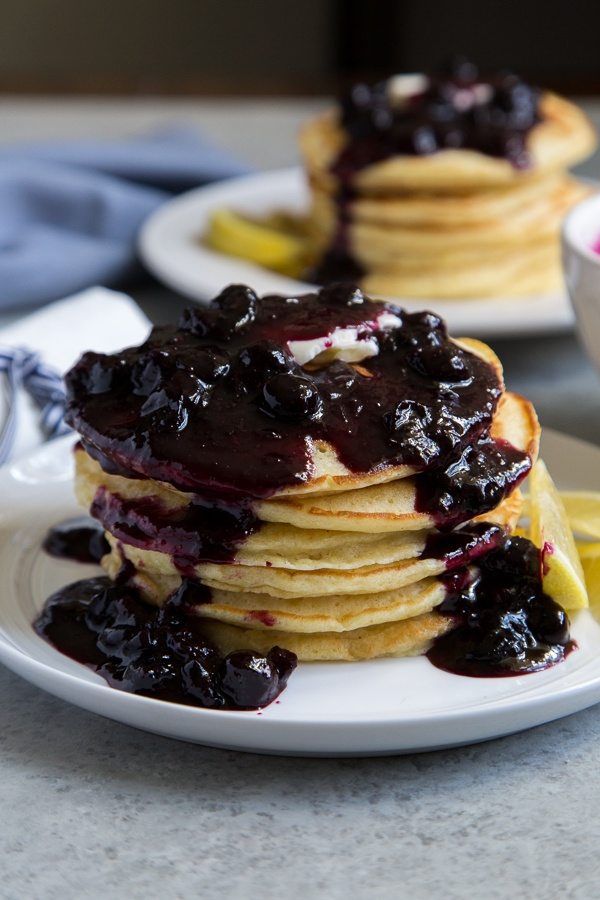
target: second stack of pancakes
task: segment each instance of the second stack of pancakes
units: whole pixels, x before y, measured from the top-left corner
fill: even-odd
[[[262,479],[286,463],[286,447],[275,457],[277,422],[265,421],[264,455],[231,430],[231,445],[240,444],[236,455],[216,454],[204,484],[186,490],[184,469],[177,461],[182,436],[202,397],[194,399],[191,380],[207,347],[206,336],[198,339],[199,357],[190,356],[188,320],[181,332],[155,333],[143,347],[112,358],[85,356],[70,378],[71,418],[84,439],[76,450],[76,490],[81,503],[103,524],[111,549],[102,564],[111,578],[130,578],[149,603],[183,602],[204,620],[207,635],[225,652],[244,648],[264,651],[276,644],[294,652],[302,660],[346,660],[422,654],[436,637],[453,627],[452,619],[435,611],[449,591],[449,573],[459,573],[464,586],[474,575],[477,559],[514,528],[522,506],[518,486],[537,455],[539,427],[529,402],[504,390],[500,363],[487,345],[467,340],[453,342],[455,365],[485,373],[489,388],[481,393],[492,414],[454,453],[437,462],[430,435],[406,430],[401,418],[415,416],[411,405],[394,407],[400,433],[413,435],[415,450],[410,463],[394,461],[363,471],[351,470],[332,444],[322,440],[305,441],[310,477],[274,489],[251,491],[252,461],[263,462]],[[320,311],[346,325],[347,309],[363,304],[362,324],[350,335],[348,328],[324,327],[321,337],[298,341],[298,322],[291,329],[292,340],[270,342],[296,354],[302,370],[314,377],[327,370],[327,385],[374,377],[366,341],[384,342],[400,320],[399,309],[371,304],[355,289],[335,288],[303,300],[309,317]],[[104,383],[110,383],[112,405],[118,379],[127,375],[122,410],[102,408]],[[266,313],[260,329],[260,351],[243,347],[226,376],[265,351]],[[438,318],[423,313],[416,333],[446,335]],[[362,433],[349,424],[355,442],[364,442],[366,459],[379,433]],[[168,384],[152,368],[156,359],[173,355]],[[458,396],[461,374],[448,377],[446,411]],[[268,298],[271,309],[281,302],[280,334],[292,300]],[[437,356],[436,366],[448,365],[447,343],[440,344],[447,356]],[[216,309],[233,305],[231,290],[227,302],[218,297]],[[363,358],[350,363],[359,342]],[[271,376],[269,391],[277,393],[277,376]],[[231,459],[241,468],[236,476],[230,472]],[[102,368],[113,373],[108,380],[97,375]],[[244,473],[244,452],[248,452],[248,479]],[[125,408],[136,393],[135,411]],[[92,376],[101,388],[94,394]],[[422,409],[416,424],[427,419]],[[445,423],[435,423],[440,436]]]
[[[532,88],[514,75],[500,73],[489,78],[481,77],[473,65],[463,60],[436,74],[397,76],[375,86],[357,85],[338,109],[325,112],[303,126],[300,141],[311,197],[309,228],[316,254],[320,259],[312,278],[322,283],[351,271],[367,292],[377,295],[422,298],[462,298],[535,294],[558,289],[562,283],[559,247],[559,227],[567,210],[590,192],[590,187],[567,174],[566,169],[588,156],[597,144],[593,130],[582,111],[562,97]]]

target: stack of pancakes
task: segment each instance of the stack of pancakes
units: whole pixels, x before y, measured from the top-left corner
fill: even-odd
[[[568,209],[591,190],[566,173],[566,169],[589,155],[596,145],[595,133],[583,113],[572,102],[545,92],[538,102],[539,119],[525,135],[527,165],[516,165],[509,159],[465,147],[438,149],[421,155],[395,152],[369,162],[368,153],[352,171],[338,164],[343,155],[352,150],[353,138],[343,126],[337,109],[318,116],[302,129],[300,141],[311,194],[309,229],[316,257],[321,258],[344,243],[344,251],[364,274],[360,285],[370,293],[390,297],[447,298],[524,295],[556,290],[562,283],[558,237],[561,220]],[[407,89],[423,84],[413,76],[405,76]],[[411,95],[402,92],[398,103],[411,103]],[[402,77],[388,83],[402,86]],[[422,130],[421,123],[415,121],[414,132]]]
[[[177,561],[178,532],[196,496],[163,481],[108,473],[80,444],[76,450],[76,489],[79,500],[105,527],[111,550],[101,563],[112,579],[124,570],[147,602],[161,606],[183,585],[196,614],[204,620],[207,635],[224,653],[243,648],[264,652],[276,644],[293,652],[302,660],[353,660],[392,655],[414,655],[426,652],[433,639],[451,629],[453,620],[434,611],[447,593],[445,572],[460,569],[469,580],[468,564],[490,548],[495,530],[479,524],[468,541],[453,543],[456,531],[431,554],[431,541],[439,538],[443,521],[417,509],[417,474],[408,466],[387,466],[370,473],[349,472],[329,445],[316,446],[314,471],[306,483],[293,485],[268,498],[251,500],[251,511],[258,525],[236,548],[232,558],[219,562],[188,562],[184,571]],[[532,462],[537,455],[539,428],[533,407],[523,398],[504,391],[492,423],[491,435],[530,455]],[[512,531],[518,518],[522,501],[517,489],[481,519]],[[463,340],[463,348],[487,360],[501,376],[500,363],[490,349],[479,342]]]

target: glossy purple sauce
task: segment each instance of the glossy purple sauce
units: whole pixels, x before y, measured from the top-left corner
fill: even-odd
[[[193,566],[200,562],[222,563],[232,561],[240,544],[261,526],[248,503],[239,502],[230,504],[203,499],[195,495],[188,505],[176,510],[167,509],[157,498],[125,499],[100,487],[95,496],[89,512],[118,540],[135,547],[168,554],[182,574],[192,575]]]
[[[342,100],[340,106],[340,124],[347,136],[347,142],[331,169],[344,185],[350,185],[357,171],[396,155],[428,155],[446,149],[468,149],[487,155],[506,159],[517,169],[529,168],[531,162],[527,147],[527,139],[531,131],[541,120],[539,104],[541,93],[510,72],[481,78],[476,67],[465,58],[456,58],[439,71],[428,75],[423,91],[398,100],[390,91],[387,81],[371,86],[359,83]]]
[[[541,670],[561,662],[577,645],[570,638],[568,615],[543,589],[540,551],[528,540],[518,537],[505,537],[494,549],[479,558],[477,564],[478,576],[467,582],[461,570],[446,576],[447,598],[438,609],[440,614],[450,616],[456,621],[456,628],[436,640],[426,655],[434,665],[455,674],[479,677],[514,676]]]
[[[421,554],[422,559],[434,559],[445,560],[447,570],[449,571],[469,565],[504,542],[505,532],[503,528],[493,523],[479,522],[470,525],[466,525],[461,529],[453,532],[439,533],[432,532],[427,538],[425,547]]]
[[[201,620],[190,611],[193,604],[210,599],[210,591],[201,585],[184,581],[162,610],[152,607],[143,602],[135,588],[124,580],[100,577],[76,582],[60,589],[49,598],[34,625],[36,632],[64,654],[98,672],[113,688],[178,703],[216,709],[259,709],[273,702],[284,689],[297,664],[296,655],[275,646],[265,656],[242,650],[222,656],[203,634]]]
[[[103,529],[87,517],[77,517],[58,524],[49,530],[43,543],[43,548],[49,555],[59,558],[65,558],[84,563],[98,563],[105,554],[109,552],[110,547],[104,536]]]
[[[408,465],[427,473],[437,472],[442,481],[419,489],[419,507],[453,524],[492,509],[530,467],[528,456],[487,436],[502,388],[492,366],[452,343],[440,318],[430,313],[408,314],[392,304],[375,304],[350,285],[335,285],[299,299],[270,296],[260,299],[246,286],[230,286],[206,308],[187,309],[177,327],[156,328],[144,345],[111,356],[87,353],[67,375],[68,421],[81,434],[84,447],[109,472],[164,481],[231,509],[237,504],[247,508],[248,498],[267,497],[310,479],[313,469],[311,446],[322,440],[331,444],[350,472],[372,472],[391,465]],[[288,349],[288,341],[329,334],[335,327],[364,324],[365,336],[373,337],[372,325],[382,312],[392,312],[403,323],[393,331],[376,333],[379,355],[363,360],[358,368],[339,360],[315,371],[299,366]],[[454,462],[461,470],[460,491],[453,492],[446,473]],[[486,458],[488,490],[482,490],[481,454]],[[479,487],[467,492],[470,470]],[[463,509],[461,494],[469,499]]]

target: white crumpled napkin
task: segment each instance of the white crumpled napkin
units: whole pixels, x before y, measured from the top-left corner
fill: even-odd
[[[111,352],[142,341],[149,332],[150,322],[129,296],[101,287],[94,287],[66,299],[54,303],[0,330],[0,344],[27,348],[38,352],[46,363],[64,374],[85,350]],[[44,439],[37,424],[38,412],[27,396],[21,394],[18,399],[18,431],[13,453],[13,458],[39,445]],[[0,423],[6,414],[6,399],[0,391]]]

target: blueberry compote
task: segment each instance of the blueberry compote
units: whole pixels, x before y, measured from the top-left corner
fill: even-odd
[[[100,487],[96,493],[89,511],[118,541],[147,550],[169,554],[180,574],[193,575],[194,566],[201,562],[221,563],[233,560],[237,548],[246,538],[257,530],[260,524],[248,503],[240,501],[229,504],[225,501],[208,500],[194,495],[187,506],[173,509],[167,508],[158,498],[150,497],[134,500],[123,498]]]
[[[49,529],[43,544],[43,549],[50,555],[60,558],[70,559],[84,563],[97,563],[110,549],[105,537],[103,528],[97,523],[86,517],[77,517],[61,523]]]
[[[164,481],[198,496],[208,522],[208,510],[249,503],[311,480],[318,441],[333,446],[341,461],[353,472],[371,472],[405,464],[426,473],[428,487],[418,488],[419,507],[455,524],[494,507],[528,471],[530,457],[488,436],[503,385],[491,365],[451,342],[441,319],[429,312],[409,314],[390,304],[373,303],[352,285],[337,284],[301,298],[259,297],[243,285],[230,285],[206,308],[187,309],[176,326],[155,328],[144,345],[111,355],[86,353],[67,375],[67,421],[80,433],[84,447],[107,471]],[[291,352],[289,341],[309,340],[353,325],[358,337],[376,341],[378,353],[355,366],[338,359],[320,367],[299,365]],[[382,313],[393,319],[392,327],[378,325]],[[245,529],[252,529],[251,519],[242,515]],[[482,453],[487,463],[481,472]],[[461,495],[469,499],[463,509]]]
[[[457,674],[482,677],[518,675],[544,669],[561,661],[576,646],[570,638],[568,617],[564,610],[543,591],[540,551],[527,539],[519,537],[505,537],[497,547],[478,560],[478,576],[474,579],[465,578],[464,569],[445,576],[449,596],[438,609],[440,614],[450,616],[456,621],[456,627],[435,641],[427,656],[435,666]]]
[[[540,90],[530,86],[513,73],[502,72],[490,77],[481,77],[477,67],[466,58],[458,57],[451,60],[439,70],[424,78],[421,90],[407,96],[395,96],[392,81],[373,85],[357,84],[341,102],[340,123],[347,137],[347,142],[333,166],[333,171],[345,185],[351,182],[355,173],[361,169],[395,155],[428,155],[444,149],[467,149],[508,160],[516,169],[527,168],[531,163],[526,144],[531,129],[540,122]]]
[[[34,625],[35,630],[61,652],[98,672],[112,687],[169,701],[217,709],[256,709],[268,705],[281,693],[297,664],[295,655],[275,645],[265,657],[249,651],[238,651],[222,656],[206,638],[199,620],[188,609],[194,604],[209,599],[210,592],[200,585],[184,580],[181,587],[170,596],[164,609],[156,609],[143,603],[134,587],[123,578],[113,582],[103,577],[74,582],[50,596]]]

